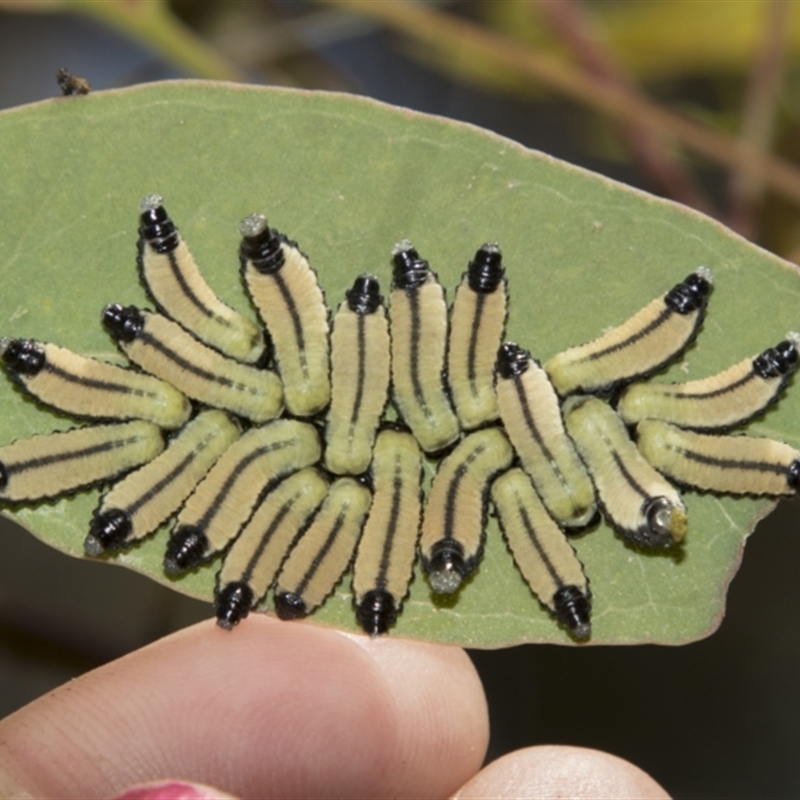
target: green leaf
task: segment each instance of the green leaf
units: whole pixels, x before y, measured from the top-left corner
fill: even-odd
[[[478,245],[490,239],[501,243],[508,269],[512,303],[507,334],[542,360],[623,320],[703,263],[714,270],[716,282],[706,323],[695,347],[667,373],[674,379],[709,375],[776,342],[800,324],[800,282],[796,268],[756,248],[708,218],[560,162],[477,128],[348,96],[195,82],[177,82],[54,100],[0,113],[0,196],[2,205],[0,335],[39,338],[89,354],[114,355],[114,346],[99,326],[99,311],[109,302],[148,304],[134,268],[138,202],[148,193],[159,192],[214,289],[230,304],[252,314],[237,275],[238,220],[256,210],[266,214],[271,224],[297,240],[318,271],[330,305],[336,307],[357,273],[375,271],[388,289],[390,248],[399,239],[410,238],[452,291]],[[593,590],[593,643],[685,642],[710,634],[722,617],[726,587],[738,565],[746,536],[771,507],[770,501],[686,493],[691,528],[680,557],[642,553],[624,544],[605,524],[575,541]],[[419,573],[393,634],[480,647],[496,647],[525,641],[570,642],[521,581],[493,520],[489,522],[485,560],[452,604],[434,605],[425,579]],[[97,490],[5,512],[51,545],[79,557]],[[128,566],[192,596],[211,599],[217,562],[179,580],[169,580],[160,569],[166,530],[111,561]],[[39,407],[5,380],[0,381],[0,442],[74,424]],[[778,406],[750,426],[750,431],[800,445],[800,394],[791,390]],[[355,629],[347,578],[314,619]]]

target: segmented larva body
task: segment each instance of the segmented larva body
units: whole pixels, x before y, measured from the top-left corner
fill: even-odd
[[[444,290],[434,273],[409,242],[403,241],[396,246],[393,255],[393,278],[389,307],[391,339],[392,384],[394,401],[400,414],[426,453],[439,453],[454,443],[460,434],[459,424],[446,393],[443,376],[447,338],[447,308]]]
[[[29,393],[42,402],[74,416],[99,419],[146,419],[164,428],[171,429],[180,427],[187,421],[191,412],[191,406],[186,396],[167,381],[129,369],[78,354],[54,344],[16,339],[5,339],[0,347],[3,363],[8,373]]]
[[[358,621],[366,632],[372,634],[384,633],[395,623],[407,593],[412,576],[420,529],[422,501],[422,453],[411,432],[399,429],[387,428],[378,434],[371,469],[374,497],[359,545],[353,569],[354,604]]]
[[[325,466],[331,473],[357,475],[366,471],[370,465],[376,433],[387,404],[390,378],[390,340],[387,320],[377,279],[370,275],[361,275],[355,282],[335,315],[331,337],[332,369],[331,373],[332,393],[326,428]]]
[[[702,322],[713,279],[710,270],[702,266],[669,291],[646,306],[621,325],[608,331],[593,341],[571,348],[551,358],[544,366],[559,394],[564,396],[576,391],[591,392],[609,392],[620,384],[652,373],[668,363],[693,341]]]
[[[491,490],[491,496],[502,529],[515,562],[527,584],[553,616],[567,628],[576,639],[587,639],[591,634],[590,613],[590,593],[584,569],[571,545],[558,525],[548,513],[527,475],[520,468],[513,468],[494,480]]]
[[[264,334],[256,323],[240,314],[221,301],[204,279],[191,253],[164,207],[160,195],[148,195],[141,203],[137,262],[143,282],[160,309],[206,344],[231,358],[247,363],[257,363],[265,354]]]
[[[684,383],[665,383],[651,382],[634,384],[626,388],[619,399],[617,411],[626,423],[631,425],[645,419],[658,419],[683,427],[702,430],[723,429],[741,424],[762,412],[777,399],[796,367],[798,360],[797,344],[800,334],[792,333],[783,341],[753,358],[746,359],[722,372],[707,378]]]
[[[486,504],[491,478],[511,466],[514,456],[513,449],[504,432],[498,426],[477,431],[464,438],[459,444],[440,464],[427,497],[424,511],[420,547],[423,564],[433,591],[438,594],[450,594],[456,591],[464,578],[474,570],[482,554],[485,535]]]
[[[172,383],[190,397],[208,405],[224,409],[257,423],[263,423],[276,418],[283,409],[283,386],[275,373],[237,362],[204,345],[176,323],[160,314],[114,303],[103,310],[103,324],[129,359],[148,372]]]
[[[274,589],[274,608],[283,620],[306,616],[323,604],[353,561],[352,593],[356,620],[369,635],[383,634],[395,625],[407,596],[417,553],[434,594],[457,594],[482,557],[489,497],[520,574],[541,603],[576,641],[591,637],[590,581],[564,532],[590,524],[598,504],[615,530],[643,548],[674,547],[684,541],[688,514],[674,483],[720,493],[794,494],[800,484],[800,451],[783,443],[749,436],[711,436],[684,429],[719,430],[745,422],[777,400],[798,363],[798,334],[714,376],[680,384],[630,382],[652,373],[678,355],[698,333],[711,287],[711,273],[702,267],[618,326],[591,342],[563,351],[542,366],[526,350],[503,339],[509,300],[500,247],[490,242],[480,246],[461,279],[448,315],[444,286],[407,240],[394,247],[388,315],[376,276],[360,274],[337,311],[332,326],[317,275],[298,246],[254,214],[242,222],[239,258],[244,284],[274,342],[275,371],[270,370],[264,329],[220,301],[209,287],[158,196],[148,196],[140,207],[139,265],[143,281],[163,314],[117,305],[107,306],[102,319],[126,355],[150,375],[81,356],[56,345],[16,339],[0,339],[0,352],[7,374],[36,399],[79,417],[133,420],[32,437],[0,448],[0,501],[25,503],[114,480],[93,514],[83,548],[91,556],[114,554],[141,541],[174,516],[163,567],[173,576],[220,557],[215,596],[217,622],[232,629]],[[440,460],[426,498],[421,494],[424,454]],[[405,426],[384,421],[390,382],[393,400]],[[612,393],[612,405],[589,394]],[[626,424],[636,425],[636,446]]]
[[[504,335],[508,304],[505,271],[499,246],[494,243],[486,243],[477,251],[457,289],[450,314],[450,329],[447,357],[447,376],[454,407],[460,423],[466,431],[498,419],[499,413],[494,387],[494,371],[496,354]]]
[[[661,421],[647,420],[637,425],[637,441],[639,450],[650,464],[677,483],[702,490],[723,493],[779,496],[794,494],[800,485],[800,451],[782,442],[766,438],[746,436],[714,436],[692,432]]]
[[[549,512],[560,524],[571,528],[587,526],[596,515],[595,491],[588,473],[564,427],[559,401],[554,389],[544,369],[524,350],[514,343],[506,343],[500,349],[497,356],[496,393],[502,421],[513,446]]]
[[[624,423],[608,404],[596,398],[576,396],[565,403],[566,427],[587,467],[594,481],[600,503],[610,524],[624,537],[641,546],[649,548],[669,547],[682,541],[687,531],[687,516],[686,509],[677,490],[652,467],[643,458],[629,437]]]
[[[255,214],[242,220],[240,253],[241,271],[245,285],[272,339],[276,364],[285,388],[285,400],[288,411],[295,416],[312,416],[323,410],[330,401],[330,357],[328,309],[315,272],[296,244],[270,227],[263,216]]]

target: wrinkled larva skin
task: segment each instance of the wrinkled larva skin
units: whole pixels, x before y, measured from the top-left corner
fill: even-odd
[[[110,485],[90,521],[84,545],[87,556],[112,556],[146,539],[170,518],[175,519],[164,557],[165,572],[176,576],[194,568],[218,571],[214,601],[219,626],[229,630],[270,597],[280,619],[307,617],[326,601],[352,563],[354,620],[370,635],[387,634],[401,614],[417,557],[435,594],[459,596],[480,563],[490,502],[524,581],[570,640],[591,639],[590,580],[564,533],[594,525],[596,504],[616,531],[642,549],[691,547],[690,521],[675,484],[723,493],[793,494],[800,483],[800,451],[770,440],[692,433],[737,426],[777,402],[798,362],[797,334],[713,377],[682,385],[641,381],[679,355],[699,332],[711,291],[711,272],[702,266],[595,341],[567,349],[543,364],[515,342],[502,345],[512,285],[499,244],[488,242],[476,249],[448,307],[445,289],[411,243],[403,240],[392,249],[385,306],[378,276],[358,275],[333,318],[309,258],[259,213],[242,220],[239,253],[241,278],[262,323],[234,311],[216,297],[158,195],[148,195],[139,207],[137,260],[142,280],[160,313],[116,303],[105,308],[102,324],[139,369],[124,369],[72,353],[56,344],[0,338],[0,357],[7,376],[40,402],[92,423],[66,433],[35,437],[0,447],[0,502],[29,503],[91,485]],[[425,497],[421,480],[425,459],[435,462],[436,478]],[[681,417],[679,394],[689,395],[700,416]],[[638,425],[636,445],[626,425]]]

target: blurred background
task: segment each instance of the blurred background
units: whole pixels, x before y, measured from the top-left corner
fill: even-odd
[[[533,148],[706,212],[766,249],[796,262],[800,255],[800,4],[791,0],[636,0],[497,0],[461,2],[238,0],[0,0],[0,109],[58,95],[55,71],[64,66],[99,90],[168,78],[199,77],[349,92],[483,126]],[[783,502],[748,541],[744,563],[731,588],[726,619],[713,638],[684,647],[576,648],[537,645],[471,654],[486,686],[492,721],[490,760],[518,747],[546,743],[567,743],[603,749],[635,762],[678,798],[800,797],[800,545],[797,501]],[[0,716],[9,713],[72,677],[212,613],[209,606],[176,594],[128,571],[64,557],[0,517]]]

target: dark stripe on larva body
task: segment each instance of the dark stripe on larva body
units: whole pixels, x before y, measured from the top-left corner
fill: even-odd
[[[77,450],[36,458],[5,465],[5,470],[9,476],[71,460],[76,460],[112,450],[141,441],[142,436],[132,436],[123,439],[119,439],[98,444]]]
[[[480,333],[481,324],[485,303],[486,295],[482,293],[476,293],[475,298],[475,311],[471,326],[468,353],[467,373],[472,393],[474,397],[478,397],[478,388],[476,384],[476,359],[478,338]]]
[[[74,384],[86,388],[93,389],[126,395],[140,396],[141,397],[153,396],[153,393],[147,392],[143,390],[133,388],[128,385],[99,380],[73,374],[47,361],[46,361],[43,369],[68,383]]]
[[[171,485],[176,478],[180,476],[196,457],[197,453],[196,450],[189,453],[166,475],[152,486],[147,492],[142,494],[134,501],[121,510],[125,511],[128,515],[132,515],[139,509],[155,498]],[[200,446],[204,447],[213,434],[209,434]]]
[[[178,264],[175,254],[175,249],[166,253],[171,272],[175,280],[180,287],[184,295],[195,308],[203,315],[218,322],[226,327],[230,327],[229,321],[216,314],[202,302],[191,287],[186,280],[184,275]]]
[[[333,545],[346,519],[346,514],[342,511],[336,518],[322,546],[318,551],[307,571],[306,571],[295,589],[296,594],[301,595],[315,575],[317,571],[321,566],[327,554]]]
[[[390,566],[392,549],[397,530],[397,526],[401,507],[404,484],[402,478],[402,468],[398,454],[395,465],[395,473],[392,485],[392,497],[389,517],[378,573],[375,582],[375,588],[383,590],[387,585],[387,573]]]
[[[415,398],[426,417],[430,418],[431,416],[420,380],[419,369],[419,348],[421,336],[420,330],[421,326],[420,318],[419,297],[416,291],[409,289],[406,293],[408,298],[411,321],[409,366],[410,376]]]
[[[634,344],[654,332],[670,319],[674,312],[666,305],[656,318],[643,328],[622,341],[584,357],[581,361],[594,361],[612,353],[617,352]]]
[[[625,480],[631,489],[645,500],[650,497],[649,493],[637,482],[627,467],[617,451],[614,449],[612,444],[607,440],[605,440],[610,452],[612,458],[621,475]]]
[[[151,346],[155,350],[168,358],[185,371],[206,381],[254,394],[259,393],[253,388],[208,371],[188,360],[167,346],[154,336],[144,330],[139,334],[138,339],[142,344]]]
[[[450,539],[454,538],[454,526],[456,511],[456,502],[461,485],[462,480],[466,477],[469,472],[469,465],[486,449],[484,445],[479,445],[472,452],[457,468],[449,485],[446,497],[445,510],[442,534],[442,539]]]
[[[534,527],[532,524],[526,509],[520,502],[518,507],[520,515],[525,531],[526,535],[536,550],[549,575],[558,588],[564,587],[564,583],[552,563],[541,543]]]
[[[562,482],[566,485],[566,480],[557,465],[552,453],[546,445],[533,419],[530,407],[528,403],[523,384],[520,376],[514,376],[512,379],[515,391],[524,420],[527,429],[536,442],[545,458],[550,464],[552,468]]]
[[[258,448],[248,454],[236,464],[235,468],[231,471],[215,496],[214,501],[200,518],[192,524],[204,529],[211,524],[223,505],[226,498],[230,491],[250,465],[255,461],[266,454],[296,445],[296,439],[292,438],[287,440],[271,443]]]
[[[787,475],[789,471],[788,467],[781,464],[743,459],[729,459],[712,456],[680,447],[673,447],[674,451],[695,462],[719,468],[723,470],[752,471],[778,475]]]
[[[306,347],[303,327],[301,318],[296,303],[283,278],[279,270],[270,276],[274,281],[288,310],[292,323],[302,371],[303,371],[304,377],[308,378],[308,367],[305,347]]]
[[[364,388],[366,376],[366,343],[365,334],[366,316],[362,314],[357,314],[357,358],[358,368],[356,382],[356,392],[351,413],[350,424],[350,436],[353,436],[353,430],[359,418],[364,395]]]
[[[285,502],[280,508],[267,528],[247,564],[241,576],[241,580],[245,582],[249,582],[257,565],[267,545],[275,532],[292,509],[302,494],[302,490],[300,490]]]
[[[715,390],[703,393],[682,392],[678,387],[676,390],[665,390],[664,395],[678,399],[697,400],[705,400],[722,397],[736,391],[756,379],[763,380],[755,371],[751,371],[738,380],[728,385]]]

